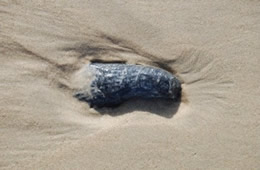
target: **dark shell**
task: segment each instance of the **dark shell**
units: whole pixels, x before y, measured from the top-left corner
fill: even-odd
[[[181,84],[179,80],[174,76],[170,73],[164,70],[158,68],[146,66],[125,64],[113,64],[93,63],[88,65],[94,73],[94,79],[90,85],[90,94],[83,91],[78,91],[75,95],[79,100],[83,100],[88,102],[92,108],[94,106],[98,107],[111,106],[115,106],[120,104],[129,99],[134,98],[153,99],[157,98],[166,99],[176,100],[180,97],[181,91]]]

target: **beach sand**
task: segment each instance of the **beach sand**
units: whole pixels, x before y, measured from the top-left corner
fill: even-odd
[[[139,1],[111,0],[37,1],[1,0],[0,5],[0,147],[0,169],[92,169],[96,170],[150,169],[166,170],[179,169],[259,169],[260,163],[260,27],[260,2],[256,0],[183,1],[162,0]],[[175,74],[182,82],[183,93],[181,102],[175,104],[163,101],[151,101],[135,100],[129,101],[117,108],[92,109],[86,103],[78,101],[73,95],[80,83],[81,68],[92,60],[123,61],[132,64],[152,65],[163,68]]]

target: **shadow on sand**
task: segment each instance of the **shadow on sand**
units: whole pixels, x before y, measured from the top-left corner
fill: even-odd
[[[162,99],[152,99],[148,100],[140,99],[132,99],[120,105],[121,106],[114,107],[94,108],[96,111],[103,115],[107,114],[111,116],[118,116],[130,113],[134,111],[141,111],[148,112],[167,118],[172,118],[176,113],[177,112],[181,102],[181,98],[180,97],[177,101]]]

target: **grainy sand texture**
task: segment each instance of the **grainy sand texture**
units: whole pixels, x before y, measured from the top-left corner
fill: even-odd
[[[189,1],[179,0],[74,0],[32,0],[0,0],[0,169],[47,169],[128,170],[155,169],[162,170],[185,169],[260,169],[260,0],[193,0]],[[88,85],[88,79],[84,77],[86,73],[81,69],[92,60],[115,61],[159,67],[174,73],[182,82],[183,92],[181,102],[131,100],[116,108],[92,109],[85,103],[77,100],[73,95],[76,89]]]

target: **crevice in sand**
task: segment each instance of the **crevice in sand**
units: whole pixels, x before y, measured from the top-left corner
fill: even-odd
[[[166,70],[174,74],[176,72],[173,68],[169,66],[172,63],[176,61],[171,59],[169,60],[163,59],[154,55],[148,53],[143,50],[142,49],[142,48],[135,44],[129,41],[118,38],[117,37],[108,35],[104,33],[98,33],[96,36],[97,40],[93,41],[77,43],[72,47],[66,47],[61,50],[68,51],[73,51],[79,53],[78,57],[81,58],[86,58],[90,61],[94,61],[94,62],[98,60],[104,62],[109,62],[114,61],[118,62],[122,61],[123,62],[127,62],[131,61],[131,58],[124,58],[125,53],[127,57],[131,57],[132,56],[127,54],[132,54],[137,56],[140,58],[136,60],[135,59],[136,64],[146,64],[155,66]],[[113,56],[115,57],[110,57]]]

